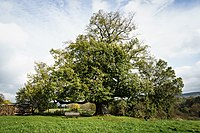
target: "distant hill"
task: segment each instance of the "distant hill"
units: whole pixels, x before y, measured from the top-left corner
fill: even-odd
[[[183,93],[182,96],[185,97],[195,97],[200,96],[200,92],[191,92],[189,93]]]

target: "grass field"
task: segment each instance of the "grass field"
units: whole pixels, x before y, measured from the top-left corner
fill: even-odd
[[[70,133],[76,133],[80,132],[87,133],[100,133],[104,132],[107,133],[111,132],[115,133],[119,133],[138,132],[138,133],[149,132],[155,133],[156,132],[167,132],[165,133],[176,132],[184,133],[189,132],[198,132],[200,133],[200,121],[173,120],[163,120],[145,121],[143,120],[126,117],[116,117],[112,116],[96,117],[88,117],[70,118],[55,116],[0,116],[0,133],[18,133],[22,132],[24,133],[39,132],[41,133],[45,132],[54,133],[54,132],[58,133],[60,132],[65,133],[69,132]]]

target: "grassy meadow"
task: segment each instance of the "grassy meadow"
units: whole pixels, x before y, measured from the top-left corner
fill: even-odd
[[[168,133],[173,132],[178,132],[182,133],[187,132],[198,132],[200,133],[200,121],[178,120],[154,120],[148,121],[127,117],[104,116],[94,117],[84,117],[72,118],[68,118],[61,116],[0,116],[0,132],[3,133],[21,133],[19,132],[28,133],[34,132],[47,133],[54,133],[52,132],[61,133],[76,133],[80,132],[85,133],[100,133],[104,132],[107,133],[111,132],[116,133],[121,133],[136,132],[140,133],[147,132],[164,132]]]

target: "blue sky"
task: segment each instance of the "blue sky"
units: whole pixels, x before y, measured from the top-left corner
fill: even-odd
[[[134,21],[137,27],[135,32],[143,43],[149,45],[151,53],[157,58],[165,59],[169,65],[173,67],[176,71],[177,75],[183,78],[185,86],[183,90],[185,92],[200,91],[200,14],[200,0],[27,0],[0,0],[0,93],[3,93],[7,99],[14,101],[16,92],[26,81],[26,74],[34,72],[34,61],[42,61],[51,64],[52,60],[49,50],[52,48],[64,48],[63,42],[65,41],[74,40],[78,34],[83,34],[86,27],[92,14],[100,9],[107,11],[119,11],[125,14],[132,12],[136,13]]]

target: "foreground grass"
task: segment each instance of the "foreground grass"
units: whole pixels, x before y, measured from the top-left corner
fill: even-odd
[[[136,132],[140,133],[147,132],[164,132],[168,133],[173,132],[198,132],[200,133],[200,121],[191,121],[181,120],[177,121],[173,120],[163,120],[147,121],[126,117],[116,117],[112,116],[96,117],[85,117],[73,118],[45,116],[0,116],[0,132],[3,133],[18,133],[23,132],[27,133],[36,132],[46,132],[53,133],[53,132],[60,133],[58,132],[66,133],[64,132],[75,133],[79,132],[86,133],[90,133],[88,132],[95,133],[104,132],[109,133],[107,132],[119,133]]]

